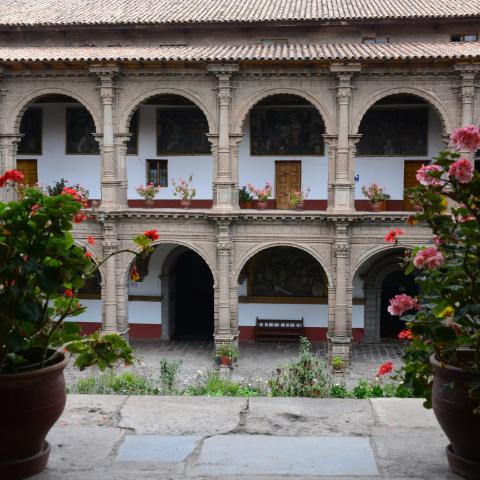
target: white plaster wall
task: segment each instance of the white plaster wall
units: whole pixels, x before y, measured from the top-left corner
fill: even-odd
[[[282,304],[240,303],[238,306],[238,314],[239,326],[255,326],[256,322],[256,317],[268,319],[278,319],[280,320],[287,319],[291,320],[304,318],[304,325],[307,327],[327,327],[328,321],[328,305],[324,304]]]
[[[275,160],[298,160],[302,162],[302,189],[310,188],[310,192],[309,199],[327,199],[328,169],[328,160],[326,155],[320,157],[316,156],[311,157],[290,155],[286,156],[250,156],[250,118],[249,114],[244,126],[244,136],[240,144],[239,151],[239,182],[240,188],[250,182],[257,187],[262,187],[267,180],[275,187]],[[272,197],[275,198],[275,192]]]
[[[134,324],[161,324],[161,302],[141,301],[129,301],[128,307],[129,317],[129,323]]]
[[[66,155],[66,114],[65,110],[67,106],[78,106],[78,103],[67,104],[63,103],[34,104],[43,109],[42,132],[42,155],[30,155],[18,154],[17,159],[37,159],[38,173],[38,180],[40,184],[50,185],[63,177],[69,180],[70,184],[80,184],[86,187],[90,193],[90,198],[99,199],[101,195],[100,190],[100,175],[101,155]]]
[[[428,152],[428,156],[403,157],[356,157],[355,162],[355,171],[359,178],[356,182],[355,195],[355,199],[366,199],[361,192],[362,185],[367,186],[375,182],[384,187],[393,200],[403,200],[404,160],[428,160],[435,156],[444,146],[441,136],[442,130],[440,120],[435,110],[429,106]]]
[[[193,177],[192,186],[197,189],[196,199],[212,199],[213,160],[211,155],[205,156],[157,156],[156,151],[156,105],[141,105],[139,109],[139,134],[138,155],[128,155],[126,159],[127,163],[128,187],[128,199],[141,199],[134,188],[138,185],[146,183],[146,159],[168,159],[168,176],[169,186],[162,189],[156,199],[171,199],[180,198],[173,195],[172,179],[178,180],[179,177],[188,178],[191,173]]]
[[[81,299],[80,302],[83,305],[87,307],[86,311],[78,316],[69,318],[68,321],[76,322],[97,323],[101,323],[102,319],[101,308],[101,299]]]
[[[353,305],[352,308],[352,328],[364,328],[364,305]]]

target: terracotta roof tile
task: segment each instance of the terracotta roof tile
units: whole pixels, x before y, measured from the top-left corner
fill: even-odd
[[[194,23],[249,22],[297,21],[308,20],[322,21],[341,20],[414,18],[440,18],[480,16],[480,0],[0,0],[0,25],[61,25],[84,24],[147,24]]]
[[[0,47],[0,62],[25,61],[87,61],[91,62],[106,61],[127,61],[131,60],[152,61],[230,61],[263,60],[366,60],[463,59],[480,58],[480,42],[464,43],[438,42],[436,43],[342,44],[309,44],[271,45],[203,45],[181,46],[135,46],[113,47]]]

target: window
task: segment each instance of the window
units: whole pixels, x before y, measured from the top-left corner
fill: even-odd
[[[270,45],[275,46],[284,45],[288,45],[288,39],[261,39],[260,42],[263,45]]]
[[[23,136],[18,146],[18,154],[30,155],[33,154],[38,155],[42,154],[42,108],[29,107],[25,112],[22,118],[20,128],[20,132]]]
[[[363,38],[362,39],[362,43],[367,44],[382,44],[389,43],[389,37],[365,37]]]
[[[152,183],[156,186],[164,187],[168,187],[168,160],[162,160],[152,159],[147,161],[147,184]]]
[[[474,34],[470,33],[471,34],[455,34],[451,36],[451,41],[454,42],[474,42],[478,41],[478,34]]]

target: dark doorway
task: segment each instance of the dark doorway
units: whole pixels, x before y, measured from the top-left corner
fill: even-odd
[[[401,271],[397,271],[387,275],[382,283],[381,311],[380,318],[380,335],[382,339],[397,339],[399,332],[405,329],[405,322],[396,316],[392,316],[387,310],[389,304],[389,300],[396,295],[404,293],[411,296],[418,295],[418,286],[415,282],[415,277],[412,275],[406,275]]]
[[[175,340],[211,340],[214,332],[214,302],[213,277],[207,264],[199,255],[191,251],[182,254],[177,261],[174,271],[174,279],[175,293],[174,300]]]

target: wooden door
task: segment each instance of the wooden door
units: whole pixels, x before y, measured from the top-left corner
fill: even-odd
[[[419,183],[416,179],[416,174],[419,168],[423,165],[430,163],[428,160],[421,161],[419,160],[404,160],[404,189],[415,186]],[[409,211],[414,210],[412,202],[407,198],[404,193],[404,210]]]
[[[17,169],[24,174],[25,177],[23,183],[25,185],[31,186],[35,185],[38,181],[37,163],[37,159],[31,159],[25,160],[17,159]]]
[[[287,209],[291,207],[290,198],[290,192],[300,191],[301,187],[301,161],[276,161],[275,165],[276,167],[275,185],[276,201],[276,208],[281,209]]]

